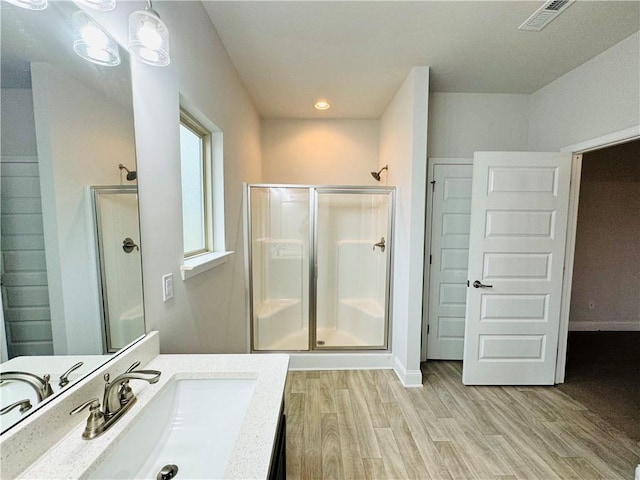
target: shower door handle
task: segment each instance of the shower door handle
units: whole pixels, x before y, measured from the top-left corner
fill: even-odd
[[[384,252],[386,247],[385,246],[385,241],[384,237],[381,237],[381,240],[373,245],[373,249],[375,252],[375,248],[378,247],[380,248],[381,252]]]

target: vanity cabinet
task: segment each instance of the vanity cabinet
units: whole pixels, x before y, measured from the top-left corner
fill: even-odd
[[[284,412],[284,403],[283,401],[280,411],[280,417],[273,449],[269,474],[269,480],[286,480],[286,416]]]

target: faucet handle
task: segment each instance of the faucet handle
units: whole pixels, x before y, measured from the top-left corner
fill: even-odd
[[[66,386],[69,382],[68,376],[75,370],[81,367],[84,363],[80,361],[71,367],[64,373],[60,376],[59,381],[59,386],[62,388]]]
[[[124,405],[130,401],[135,396],[131,387],[129,384],[129,379],[123,382],[119,392],[120,404]],[[136,360],[124,373],[141,372],[149,372],[146,370],[136,370],[136,368],[140,366],[141,362]]]
[[[126,371],[126,373],[130,373],[135,370],[138,366],[140,366],[141,361],[135,361]]]
[[[83,410],[88,407],[90,407],[90,411],[94,412],[93,411],[100,408],[100,403],[97,397],[93,399],[89,400],[80,405],[76,407],[71,411],[70,410],[70,415],[74,415],[81,412]]]
[[[20,407],[19,410],[21,414],[29,410],[32,406],[30,399],[24,399],[13,403],[5,407],[0,410],[0,415],[3,415],[9,412],[18,407]]]
[[[82,435],[83,438],[90,439],[96,436],[103,431],[102,428],[105,423],[104,413],[100,409],[100,403],[98,398],[94,398],[74,408],[69,414],[72,415],[79,413],[89,406],[90,412],[89,416],[87,419],[85,429]]]

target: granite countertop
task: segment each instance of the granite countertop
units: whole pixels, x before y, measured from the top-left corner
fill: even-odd
[[[286,354],[239,354],[235,355],[159,355],[143,368],[160,370],[162,374],[158,383],[151,385],[141,382],[132,382],[138,401],[125,416],[100,437],[88,441],[81,438],[84,422],[70,432],[36,461],[33,465],[18,477],[26,479],[66,479],[86,478],[103,461],[121,440],[149,402],[174,378],[256,378],[256,388],[227,465],[225,478],[267,478],[283,397],[289,359]]]

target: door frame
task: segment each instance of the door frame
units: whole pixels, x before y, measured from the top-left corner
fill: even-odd
[[[431,267],[430,263],[432,226],[433,200],[434,188],[427,187],[427,197],[425,241],[423,279],[423,309],[421,335],[421,346],[420,361],[423,362],[427,361],[429,300]],[[433,181],[436,165],[473,165],[473,158],[454,158],[434,157],[427,159],[427,184]]]
[[[569,207],[567,221],[567,234],[565,252],[564,275],[563,279],[556,366],[555,384],[564,383],[566,368],[568,334],[569,328],[570,307],[577,228],[578,209],[582,164],[583,154],[592,151],[640,139],[640,124],[632,127],[561,148],[561,152],[573,153],[571,173],[571,183],[569,195]]]

